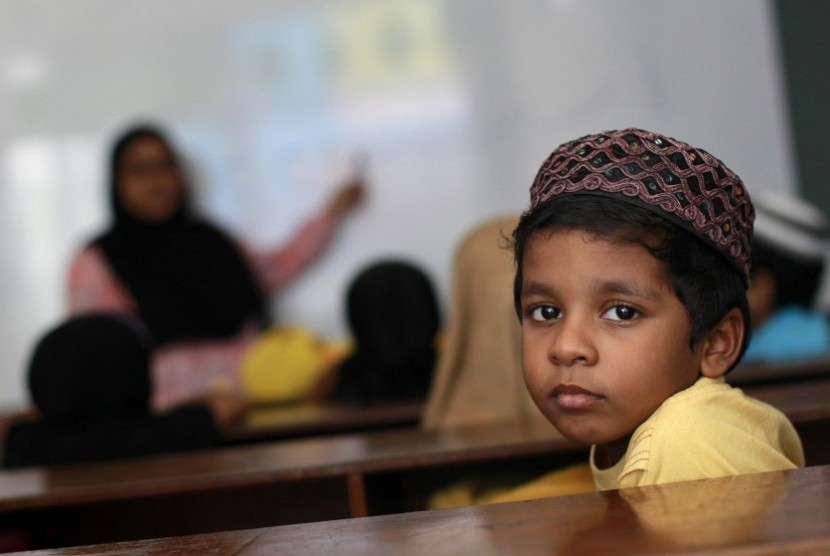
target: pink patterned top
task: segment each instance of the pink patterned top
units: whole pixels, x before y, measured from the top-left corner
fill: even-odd
[[[202,395],[217,386],[241,393],[241,379],[238,369],[246,350],[258,336],[258,330],[252,323],[237,336],[228,340],[178,343],[166,345],[155,353],[151,364],[154,383],[153,408],[162,411]],[[319,256],[332,239],[336,221],[323,213],[306,223],[287,244],[268,251],[257,252],[242,248],[250,263],[255,275],[266,293],[272,296],[299,275]],[[111,269],[103,253],[96,246],[88,246],[81,251],[70,264],[68,294],[69,311],[71,315],[100,311],[133,312],[137,308],[130,294]]]

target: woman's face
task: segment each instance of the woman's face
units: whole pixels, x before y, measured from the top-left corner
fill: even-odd
[[[122,208],[133,216],[149,222],[162,222],[173,216],[179,208],[182,201],[182,182],[180,173],[172,153],[164,142],[154,137],[142,137],[129,144],[122,153],[117,172],[117,192]]]

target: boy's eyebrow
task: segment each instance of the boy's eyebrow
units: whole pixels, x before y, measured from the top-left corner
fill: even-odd
[[[648,287],[641,287],[630,282],[619,280],[595,280],[592,285],[595,290],[603,292],[626,295],[655,300],[663,297],[658,290]]]
[[[656,289],[648,287],[642,287],[623,280],[594,280],[591,284],[592,289],[599,292],[626,295],[638,297],[646,299],[656,300],[662,297],[661,293]],[[541,296],[551,296],[555,294],[555,288],[542,282],[530,282],[522,285],[522,297],[538,295]]]
[[[546,296],[551,296],[555,290],[545,283],[537,282],[530,282],[522,285],[521,293],[522,297],[535,295]]]

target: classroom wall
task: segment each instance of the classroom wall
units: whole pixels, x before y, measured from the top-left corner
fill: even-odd
[[[830,190],[827,186],[827,177],[830,172],[830,158],[825,155],[826,141],[830,133],[830,105],[827,100],[830,93],[830,60],[826,54],[830,49],[830,36],[825,31],[830,20],[830,3],[814,0],[796,2],[781,0],[775,0],[773,16],[778,23],[780,37],[783,79],[786,84],[788,104],[793,138],[794,161],[797,187],[803,197],[820,208],[826,215],[830,215]],[[830,256],[828,256],[823,281],[814,302],[825,312],[830,312]]]
[[[830,50],[830,34],[825,32],[830,18],[830,3],[814,0],[797,2],[776,0],[774,4],[774,15],[779,24],[783,59],[783,73],[787,86],[789,103],[788,107],[791,117],[795,148],[795,159],[800,190],[805,197],[820,207],[826,214],[830,214],[830,189],[826,186],[830,172],[830,159],[825,152],[827,138],[830,134],[830,106],[827,101],[830,94],[830,60],[827,55]]]
[[[197,182],[200,207],[245,242],[258,247],[285,241],[294,229],[318,209],[357,156],[365,157],[370,189],[366,205],[348,222],[323,259],[273,303],[280,321],[304,324],[331,338],[347,335],[341,300],[349,278],[365,263],[382,256],[406,257],[426,266],[446,301],[453,250],[461,234],[483,217],[522,210],[532,178],[541,161],[560,142],[592,131],[633,125],[661,131],[714,151],[745,179],[751,190],[794,187],[792,155],[773,8],[761,0],[509,0],[302,0],[216,2],[201,0],[73,0],[4,0],[0,5],[0,300],[0,405],[24,401],[24,367],[35,338],[64,315],[64,278],[71,254],[106,224],[105,169],[109,139],[126,123],[148,117],[167,126],[186,157]]]

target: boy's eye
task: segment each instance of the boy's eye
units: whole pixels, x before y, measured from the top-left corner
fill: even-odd
[[[615,305],[604,313],[602,317],[617,321],[628,321],[636,318],[639,316],[639,312],[635,309],[627,305]]]
[[[561,315],[561,310],[555,306],[549,305],[541,305],[532,309],[530,315],[533,320],[540,321],[546,321],[558,319]]]

